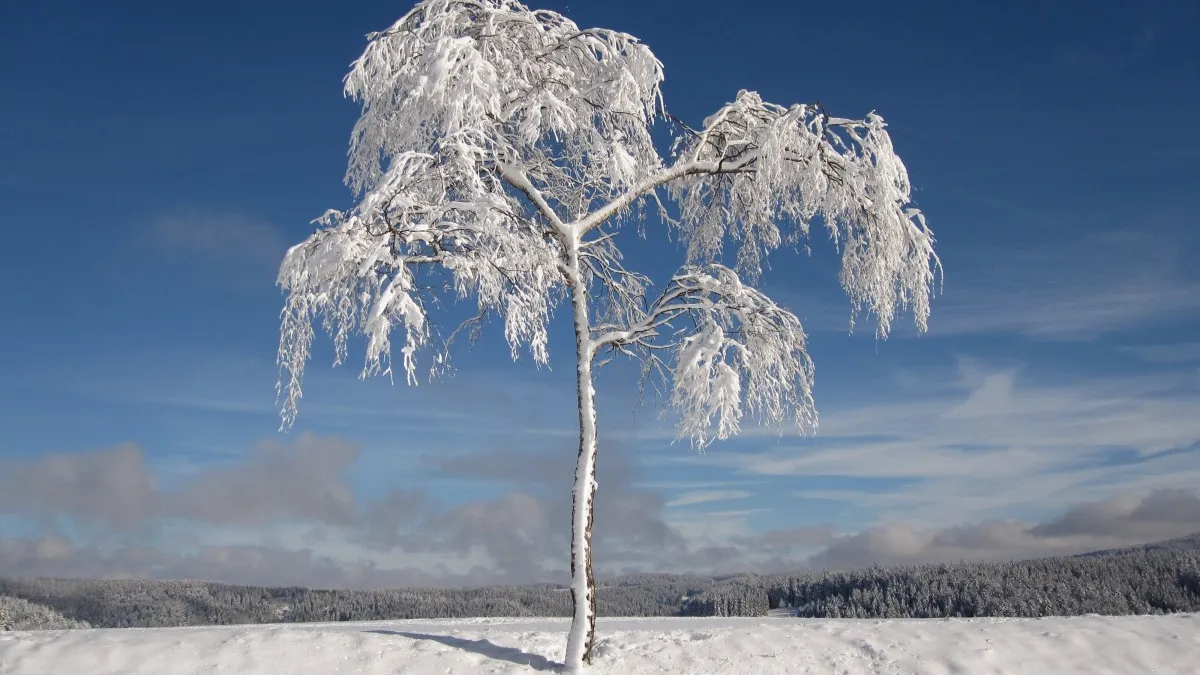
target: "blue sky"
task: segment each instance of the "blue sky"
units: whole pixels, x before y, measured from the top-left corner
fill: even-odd
[[[924,337],[907,328],[878,343],[867,326],[850,335],[833,246],[816,238],[812,258],[777,253],[764,284],[803,319],[811,337],[822,425],[817,438],[752,432],[698,455],[673,439],[652,405],[636,408],[636,378],[620,366],[601,375],[600,569],[723,571],[1042,554],[1143,541],[1200,530],[1200,221],[1195,211],[1200,174],[1200,55],[1193,38],[1200,7],[1188,2],[857,3],[855,11],[791,3],[678,3],[644,1],[545,3],[583,25],[615,28],[640,36],[666,65],[665,102],[674,115],[696,123],[744,87],[782,104],[818,99],[837,116],[878,111],[887,119],[935,234],[947,277]],[[354,364],[331,370],[329,344],[318,345],[296,431],[281,436],[273,392],[280,295],[272,280],[284,249],[311,232],[311,218],[352,203],[341,179],[356,107],[341,97],[341,78],[369,31],[384,28],[409,8],[408,3],[45,2],[0,7],[0,194],[5,242],[0,253],[0,433],[0,573],[124,574],[337,585],[553,580],[565,574],[567,499],[575,439],[568,324],[556,321],[550,371],[510,361],[498,328],[457,357],[455,378],[415,388],[357,379]],[[652,229],[648,242],[626,237],[632,259],[660,280],[683,255]]]

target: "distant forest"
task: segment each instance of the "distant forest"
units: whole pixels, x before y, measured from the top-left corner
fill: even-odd
[[[713,578],[658,574],[632,575],[599,586],[598,607],[600,616],[763,616],[771,612],[816,618],[1038,617],[1090,614],[1121,615],[1200,611],[1200,539],[1200,535],[1145,546],[1075,556],[1011,562],[940,564],[784,575]],[[469,617],[568,617],[571,599],[566,587],[553,585],[467,589],[321,590],[243,586],[195,581],[16,579],[0,581],[0,629],[95,627],[137,627]]]

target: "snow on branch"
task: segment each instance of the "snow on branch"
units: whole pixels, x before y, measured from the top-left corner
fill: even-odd
[[[625,330],[605,332],[595,340],[597,348],[606,347],[646,359],[647,368],[656,369],[671,381],[670,404],[680,413],[679,438],[688,437],[698,448],[738,433],[743,416],[748,413],[767,423],[793,422],[803,431],[814,431],[818,420],[812,396],[813,364],[806,350],[806,336],[797,317],[761,292],[745,284],[733,269],[715,263],[684,266],[673,278],[642,318]]]
[[[288,296],[281,324],[279,393],[284,403],[284,427],[291,426],[301,391],[301,376],[313,342],[312,322],[320,318],[334,339],[338,363],[345,359],[348,334],[364,333],[368,347],[363,374],[391,373],[389,331],[405,329],[404,366],[408,380],[414,381],[414,353],[430,341],[431,331],[421,290],[415,286],[414,268],[435,263],[450,276],[460,297],[475,296],[481,310],[502,313],[513,356],[525,345],[538,363],[546,363],[546,321],[564,289],[563,250],[578,238],[565,224],[641,184],[663,166],[649,131],[661,103],[662,66],[649,49],[627,34],[604,29],[582,29],[556,12],[533,11],[512,0],[426,0],[385,31],[367,36],[370,42],[345,79],[345,92],[363,107],[353,132],[346,180],[360,200],[348,213],[333,212],[320,222],[322,229],[287,254],[278,279]],[[624,203],[607,216],[627,214],[632,203]]]
[[[528,242],[544,239],[529,221],[513,216],[514,205],[498,197],[493,204],[457,202],[444,193],[444,179],[437,168],[413,153],[397,159],[385,190],[371,192],[352,213],[328,212],[318,222],[324,227],[287,252],[277,280],[288,296],[283,310],[278,362],[281,376],[276,390],[283,400],[283,427],[291,427],[302,392],[302,373],[311,351],[315,323],[319,318],[335,343],[335,366],[345,360],[348,335],[357,331],[366,337],[365,363],[361,376],[392,374],[390,333],[399,326],[404,328],[403,366],[408,383],[416,383],[416,352],[430,341],[431,333],[423,289],[416,285],[416,269],[435,264],[448,275],[459,298],[474,297],[481,313],[496,312],[504,318],[505,335],[515,359],[521,346],[527,346],[537,364],[547,364],[547,321],[563,289],[558,250],[552,241],[533,247]],[[444,363],[449,354],[439,354],[436,363]]]
[[[807,238],[812,220],[822,220],[842,252],[841,280],[855,314],[874,313],[881,338],[887,335],[896,312],[911,307],[919,330],[925,329],[938,261],[931,232],[913,204],[907,173],[879,115],[853,120],[829,117],[819,105],[781,107],[746,90],[680,139],[668,165],[655,148],[650,129],[662,111],[662,63],[631,35],[605,29],[582,29],[556,12],[529,9],[515,0],[425,0],[385,31],[375,33],[345,79],[345,92],[363,106],[352,136],[346,180],[360,200],[350,212],[332,212],[309,239],[288,252],[278,279],[288,295],[282,318],[279,363],[285,427],[292,423],[317,318],[334,338],[337,363],[345,360],[348,335],[359,331],[367,338],[363,375],[391,374],[390,331],[404,329],[403,364],[407,380],[415,380],[415,354],[436,335],[426,308],[434,292],[419,286],[416,270],[435,266],[462,298],[473,297],[482,313],[502,314],[511,352],[527,347],[537,363],[546,363],[549,313],[575,278],[596,291],[581,309],[589,323],[595,311],[592,346],[646,347],[617,335],[644,336],[684,306],[670,302],[646,312],[648,277],[625,269],[614,238],[621,223],[650,203],[688,246],[688,269],[725,284],[732,271],[713,265],[733,243],[740,275],[757,280],[772,249]],[[726,314],[756,298],[761,311],[746,316],[773,318],[802,352],[804,334],[768,299],[746,288],[732,304],[711,298],[698,326],[710,333],[743,317]],[[806,355],[792,374],[793,389],[762,386],[808,406]],[[696,297],[686,273],[673,281],[665,296]],[[730,365],[748,345],[732,338],[718,350]],[[738,416],[720,414],[719,434],[736,429]],[[780,414],[764,399],[750,398],[771,416]],[[712,360],[710,374],[730,379]]]
[[[841,281],[856,315],[865,309],[877,316],[879,337],[886,337],[897,310],[911,307],[918,329],[925,330],[935,273],[941,268],[933,247],[933,237],[920,211],[911,204],[911,187],[904,163],[896,154],[882,117],[872,113],[861,121],[829,117],[819,105],[795,105],[789,108],[764,102],[756,92],[743,91],[704,122],[703,130],[681,138],[676,147],[680,165],[713,164],[713,171],[687,174],[670,184],[670,192],[679,202],[681,215],[677,222],[692,262],[719,259],[728,240],[738,242],[737,267],[751,279],[761,274],[764,256],[785,242],[795,243],[808,237],[810,223],[819,216],[842,251]],[[779,225],[792,225],[787,233]]]
[[[564,16],[550,11],[533,11],[512,0],[427,0],[386,30],[369,36],[368,46],[345,79],[345,92],[364,108],[353,133],[347,181],[357,193],[373,189],[389,169],[389,160],[409,150],[430,153],[442,165],[457,165],[464,192],[478,197],[494,190],[503,176],[529,182],[518,189],[543,199],[542,215],[553,208],[564,221],[574,219],[636,185],[662,165],[649,129],[661,106],[662,63],[632,35],[605,29],[581,29]],[[520,172],[502,176],[503,165],[522,168]]]

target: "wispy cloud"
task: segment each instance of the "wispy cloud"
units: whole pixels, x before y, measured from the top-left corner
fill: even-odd
[[[1200,315],[1200,280],[1190,263],[1197,239],[1191,234],[1152,234],[1144,232],[1119,231],[1081,237],[1077,240],[1010,253],[990,254],[956,282],[947,281],[946,294],[939,299],[930,322],[930,336],[939,337],[994,333],[1013,333],[1040,340],[1068,340],[1093,339],[1103,334],[1158,325]]]
[[[934,299],[925,340],[999,334],[1019,336],[1034,341],[1091,341],[1106,335],[1191,321],[1200,316],[1200,278],[1194,266],[1195,255],[1200,254],[1200,238],[1189,228],[1146,231],[1118,230],[1084,234],[1070,240],[1050,241],[1001,248],[967,247],[946,255],[945,285]],[[778,299],[798,313],[808,331],[847,333],[849,326],[850,306],[828,287],[818,285],[822,292],[803,294],[787,289],[776,292]],[[893,340],[917,335],[907,315],[894,322]],[[872,335],[873,321],[861,320],[856,332]],[[1060,217],[1048,217],[1047,227],[1067,228]]]
[[[1164,344],[1151,344],[1128,346],[1123,349],[1144,362],[1155,364],[1183,364],[1200,362],[1200,342],[1188,342],[1184,343]]]
[[[572,438],[578,435],[573,421],[574,403],[561,395],[572,383],[523,363],[505,364],[414,386],[380,377],[361,380],[353,363],[334,369],[320,355],[310,363],[305,376],[305,399],[300,408],[298,428],[353,435],[357,439],[392,437],[420,438],[432,444],[435,436],[442,439],[444,448],[451,451],[478,443],[463,441],[467,437],[521,437]],[[280,409],[275,399],[276,365],[266,356],[252,357],[233,352],[177,344],[160,349],[102,361],[83,373],[64,368],[48,373],[44,367],[28,377],[32,387],[82,397],[95,402],[119,404],[191,417],[254,422],[258,429],[277,429]],[[273,342],[266,342],[258,353],[270,353]],[[444,446],[447,437],[454,438],[452,446]]]
[[[666,503],[666,507],[680,507],[719,502],[724,502],[745,499],[754,493],[742,490],[707,490],[686,492]]]
[[[955,521],[1062,507],[1070,500],[1097,498],[1118,489],[1144,490],[1200,484],[1200,417],[1200,389],[1188,373],[1059,379],[1031,368],[990,369],[977,361],[961,360],[956,372],[940,383],[936,374],[929,377],[932,395],[826,410],[818,436],[800,441],[794,435],[778,438],[778,429],[747,429],[747,437],[700,457],[657,455],[650,461],[665,466],[714,466],[734,470],[734,476],[776,481],[791,478],[806,481],[803,488],[788,490],[794,498],[855,505],[877,516],[918,525],[943,526]],[[762,440],[772,435],[778,439],[763,450]]]
[[[197,259],[251,272],[275,271],[289,245],[281,232],[268,223],[238,214],[214,214],[186,213],[165,215],[154,220],[142,233],[138,243],[141,250],[167,256],[172,259],[185,258]]]

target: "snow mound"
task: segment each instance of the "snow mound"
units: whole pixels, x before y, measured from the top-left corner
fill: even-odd
[[[809,675],[1007,675],[1200,674],[1200,614],[1177,614],[1161,616],[1111,617],[1092,616],[1044,619],[856,620],[667,618],[599,620],[596,663],[585,671],[597,675],[667,674],[714,675],[805,673]],[[558,671],[563,655],[566,620],[462,619],[327,624],[0,632],[0,674],[177,675],[223,672],[245,675],[331,675],[337,673],[368,675],[427,675],[451,673],[525,673]]]

